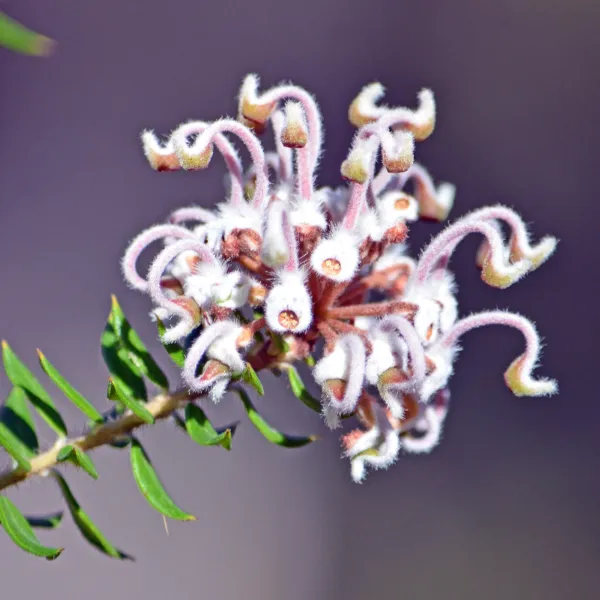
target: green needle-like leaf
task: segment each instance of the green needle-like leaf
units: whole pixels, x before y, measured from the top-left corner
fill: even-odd
[[[136,331],[132,328],[125,316],[115,296],[113,294],[111,311],[108,320],[123,347],[127,352],[132,363],[137,367],[139,371],[160,388],[168,391],[169,385],[168,380],[158,365],[152,357]]]
[[[22,449],[10,431],[6,431],[3,426],[0,425],[0,445],[14,458],[16,462],[23,471],[31,471],[31,465],[27,459],[26,455],[22,453]]]
[[[261,434],[270,442],[286,448],[295,448],[304,446],[316,440],[315,436],[302,437],[286,435],[276,430],[263,419],[256,410],[245,390],[236,386],[234,389],[239,395],[244,405],[249,418],[252,423]]]
[[[132,441],[130,450],[131,464],[134,478],[142,494],[153,508],[162,514],[173,519],[185,521],[197,520],[193,515],[185,512],[177,506],[167,493],[151,463],[149,458],[139,441],[135,437]]]
[[[46,56],[50,54],[54,46],[54,42],[45,36],[39,34],[27,28],[3,13],[0,13],[0,45],[13,51],[28,55],[41,56]]]
[[[154,424],[155,420],[151,413],[147,410],[143,404],[131,396],[129,394],[129,389],[121,383],[123,382],[117,378],[111,378],[111,381],[117,396],[122,403],[147,424]]]
[[[21,387],[26,393],[29,400],[40,415],[53,430],[61,436],[66,437],[67,433],[66,425],[57,410],[52,399],[48,393],[33,374],[17,356],[12,350],[6,341],[2,340],[2,351],[5,370],[13,385]]]
[[[19,453],[30,460],[37,453],[38,447],[38,442],[35,429],[35,424],[32,418],[26,399],[25,393],[21,388],[13,387],[0,411],[0,431],[4,438],[8,438],[11,444],[17,448]]]
[[[321,403],[309,393],[296,369],[291,365],[287,370],[289,380],[293,394],[305,404],[309,408],[316,412],[320,413],[322,410]]]
[[[240,374],[235,376],[232,378],[234,381],[241,380],[249,384],[260,396],[264,396],[264,389],[262,384],[257,374],[253,368],[250,363],[246,363],[246,367]]]
[[[99,476],[96,468],[91,458],[77,446],[65,445],[59,452],[57,456],[58,463],[68,461],[81,468],[86,472],[94,479],[98,479]]]
[[[165,349],[169,355],[171,359],[178,367],[182,368],[184,364],[185,360],[185,351],[179,344],[175,343],[168,343],[162,342],[162,339],[166,329],[163,322],[158,318],[156,319],[159,336]]]
[[[77,527],[85,539],[95,547],[102,552],[113,558],[121,559],[134,560],[133,558],[115,547],[102,533],[88,515],[81,507],[77,501],[63,476],[54,470],[53,474],[57,481],[60,487],[70,513]]]
[[[201,446],[212,446],[219,445],[227,450],[231,450],[231,442],[235,427],[230,427],[221,432],[216,430],[201,408],[191,402],[186,405],[185,412],[185,428],[190,438]]]
[[[27,516],[26,518],[31,527],[35,528],[46,529],[55,529],[61,524],[63,516],[62,512],[56,513],[44,516]]]
[[[99,411],[82,395],[72,386],[48,360],[38,348],[37,352],[39,357],[39,361],[42,368],[49,377],[68,399],[72,401],[89,419],[96,423],[103,423],[103,418]]]
[[[38,540],[25,516],[19,510],[6,496],[0,496],[0,522],[3,528],[14,543],[27,552],[33,555],[51,560],[57,558],[64,549],[43,546]]]

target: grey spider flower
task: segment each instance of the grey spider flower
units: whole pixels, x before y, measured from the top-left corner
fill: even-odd
[[[321,352],[312,374],[322,390],[322,412],[330,428],[338,427],[342,416],[355,415],[363,427],[341,437],[345,455],[351,460],[353,480],[362,481],[368,468],[388,468],[401,452],[428,452],[438,444],[449,403],[448,386],[461,337],[473,328],[502,324],[522,332],[526,349],[506,370],[505,383],[519,397],[555,394],[557,382],[533,376],[541,347],[535,326],[523,316],[497,310],[459,317],[454,278],[448,267],[454,250],[472,232],[484,237],[477,258],[483,282],[503,290],[543,264],[554,251],[558,240],[549,236],[532,245],[525,224],[513,210],[503,206],[486,207],[460,218],[434,238],[416,260],[408,255],[404,244],[410,222],[445,220],[453,206],[455,189],[450,183],[435,185],[429,173],[414,161],[415,143],[425,140],[434,131],[436,110],[433,92],[422,89],[416,110],[378,105],[384,90],[378,83],[366,86],[349,107],[349,119],[358,128],[341,173],[347,184],[335,189],[314,184],[323,141],[320,112],[313,97],[300,87],[285,84],[260,93],[256,75],[248,75],[241,86],[237,119],[184,123],[162,144],[150,130],[142,133],[143,149],[151,166],[158,171],[201,170],[208,166],[216,149],[228,168],[230,186],[225,200],[213,210],[192,206],[174,211],[166,224],[153,225],[132,241],[121,263],[128,284],[150,296],[157,316],[178,321],[165,332],[164,341],[172,342],[195,334],[181,373],[187,388],[219,400],[249,363],[255,371],[284,369]],[[137,259],[146,247],[158,239],[165,243],[145,278],[137,272]],[[248,149],[253,165],[244,172],[236,150],[225,135],[233,135]],[[277,152],[265,153],[257,136],[272,126]],[[511,237],[506,241],[499,224],[507,225]]]

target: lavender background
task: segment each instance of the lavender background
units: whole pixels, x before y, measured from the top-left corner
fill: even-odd
[[[38,346],[103,410],[106,377],[97,342],[114,291],[136,327],[161,352],[147,314],[149,303],[121,282],[118,261],[129,239],[143,228],[163,219],[172,208],[192,202],[210,205],[221,198],[221,173],[217,167],[204,174],[155,174],[145,165],[137,134],[146,126],[165,133],[187,118],[213,119],[236,111],[235,95],[244,74],[256,70],[266,87],[287,78],[314,91],[323,109],[327,138],[320,182],[333,185],[353,132],[345,117],[348,103],[363,84],[376,79],[387,85],[389,102],[412,105],[421,86],[435,89],[440,117],[435,135],[418,147],[418,157],[437,178],[458,184],[455,217],[484,204],[504,201],[521,211],[537,236],[552,232],[563,240],[553,261],[512,289],[501,292],[482,285],[472,264],[477,240],[466,242],[455,259],[463,311],[505,306],[533,317],[547,342],[541,374],[559,378],[562,394],[552,399],[515,399],[504,386],[501,374],[523,343],[513,331],[474,332],[467,340],[452,384],[453,406],[442,445],[429,457],[404,457],[387,473],[373,473],[362,487],[352,484],[335,435],[293,399],[283,382],[271,378],[261,408],[274,424],[291,433],[320,433],[324,439],[304,450],[288,451],[269,445],[244,421],[231,452],[196,447],[169,424],[143,432],[143,440],[175,499],[200,518],[196,524],[172,523],[166,538],[161,517],[145,504],[133,483],[126,454],[104,449],[94,456],[102,475],[97,483],[78,473],[69,474],[75,494],[110,539],[137,557],[137,564],[113,562],[87,546],[67,517],[60,530],[40,536],[68,548],[55,564],[29,558],[0,535],[0,596],[25,598],[187,598],[334,599],[397,598],[586,600],[597,597],[600,553],[600,488],[597,381],[599,188],[600,4],[592,0],[419,0],[359,0],[149,1],[14,0],[2,2],[2,10],[60,41],[57,53],[46,61],[0,52],[0,280],[2,284],[0,335],[33,364]],[[48,512],[60,508],[60,497],[50,481],[37,481],[10,493],[24,511]],[[219,424],[242,416],[237,400],[230,398],[210,413]],[[425,224],[413,228],[411,239],[415,250],[439,228]],[[82,419],[56,395],[75,431]],[[4,396],[10,387],[2,374],[0,390]]]

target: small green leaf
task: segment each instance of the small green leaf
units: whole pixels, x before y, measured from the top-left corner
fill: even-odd
[[[282,336],[272,332],[269,332],[270,337],[274,346],[279,354],[285,354],[290,351],[290,347],[288,343]]]
[[[142,494],[153,508],[162,514],[173,519],[185,521],[192,521],[197,519],[194,516],[185,512],[177,506],[167,493],[151,463],[149,458],[139,441],[133,437],[130,452],[131,464],[134,478]]]
[[[246,363],[246,367],[241,375],[241,379],[255,389],[260,396],[264,396],[264,389],[262,384],[256,372],[250,364],[251,363]]]
[[[89,419],[96,423],[103,423],[103,418],[99,411],[82,395],[72,386],[48,360],[42,352],[38,349],[39,362],[43,370],[68,399],[72,401]]]
[[[33,454],[29,452],[28,448],[24,447],[13,431],[8,428],[5,423],[0,422],[0,444],[15,461],[22,470],[27,471],[31,471],[31,466],[28,459]]]
[[[3,13],[0,13],[0,45],[10,50],[28,55],[41,56],[46,56],[51,53],[55,44],[52,40],[27,28]]]
[[[61,524],[63,516],[63,512],[60,512],[49,515],[43,516],[30,516],[26,517],[27,520],[30,526],[34,528],[47,529],[55,529]]]
[[[78,503],[63,476],[54,470],[53,474],[57,481],[60,487],[70,513],[77,527],[85,539],[95,547],[102,552],[113,558],[132,560],[134,559],[117,548],[110,542],[106,538],[87,514]]]
[[[156,319],[159,336],[164,347],[171,359],[177,366],[181,368],[184,366],[185,358],[185,351],[179,344],[175,343],[168,343],[162,342],[163,335],[166,331],[164,324],[159,318]]]
[[[235,387],[234,389],[239,395],[244,405],[249,418],[252,423],[261,434],[270,442],[286,448],[295,448],[304,446],[316,440],[315,436],[304,437],[290,436],[282,433],[276,430],[263,419],[256,410],[251,401],[246,391],[239,387]]]
[[[67,433],[66,425],[57,410],[52,399],[48,393],[33,374],[17,356],[12,350],[6,341],[2,340],[2,346],[3,358],[5,370],[13,385],[21,387],[26,393],[29,400],[40,415],[53,430],[61,436],[66,437]]]
[[[309,393],[296,369],[292,366],[289,366],[287,370],[289,380],[293,394],[305,404],[309,408],[316,412],[321,413],[322,409],[321,403]]]
[[[155,420],[151,413],[147,410],[143,404],[131,396],[129,394],[129,389],[125,386],[122,385],[122,380],[111,378],[114,389],[119,400],[121,402],[137,416],[143,421],[148,424],[154,424]]]
[[[119,381],[122,389],[127,389],[127,396],[139,400],[147,400],[147,390],[142,377],[143,373],[139,366],[139,361],[135,362],[132,359],[132,353],[126,348],[120,335],[123,331],[123,324],[119,316],[114,314],[114,301],[113,306],[109,314],[106,325],[101,337],[102,353],[104,360],[113,379]]]
[[[230,427],[221,432],[217,432],[201,408],[191,402],[186,405],[185,412],[185,428],[190,438],[198,444],[204,446],[212,446],[219,445],[227,450],[231,450],[231,442],[235,427]]]
[[[112,326],[115,333],[120,340],[124,348],[128,353],[130,359],[143,375],[160,388],[168,391],[169,385],[168,380],[158,365],[152,357],[136,331],[132,328],[125,316],[117,300],[116,296],[113,295],[111,312],[108,319],[108,323]]]
[[[65,445],[59,452],[57,456],[58,463],[68,461],[87,472],[93,479],[98,479],[99,476],[96,468],[91,458],[83,451],[79,447],[71,445]]]
[[[64,549],[43,546],[36,537],[30,525],[27,520],[13,503],[5,496],[0,496],[0,523],[13,542],[28,553],[51,560],[57,558]]]
[[[0,411],[0,431],[4,438],[8,438],[11,444],[16,447],[21,455],[29,459],[36,455],[38,448],[38,442],[35,430],[35,424],[33,420],[27,404],[25,392],[21,388],[13,387]]]
[[[309,354],[304,360],[304,361],[308,366],[312,368],[313,367],[317,364],[316,363],[314,356],[311,354]]]

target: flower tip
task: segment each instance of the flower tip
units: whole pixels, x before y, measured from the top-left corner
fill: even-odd
[[[543,378],[541,379],[534,379],[524,367],[525,356],[521,356],[514,360],[506,371],[504,377],[506,384],[513,393],[519,397],[535,397],[555,395],[558,391],[558,385],[556,380]]]
[[[539,267],[550,258],[555,251],[558,244],[558,238],[551,236],[546,236],[537,244],[531,248],[528,252],[524,252],[519,249],[514,241],[511,244],[511,252],[510,256],[513,261],[521,259],[528,259],[531,263],[530,271],[533,271]]]
[[[201,170],[207,168],[211,160],[213,153],[213,146],[210,142],[204,149],[197,150],[187,145],[187,142],[184,138],[183,140],[174,138],[175,152],[181,167],[185,170]]]
[[[532,264],[530,260],[524,259],[510,265],[499,268],[493,262],[491,255],[489,253],[484,260],[481,273],[481,279],[490,286],[502,289],[506,289],[515,283],[531,270]]]
[[[365,86],[354,99],[350,105],[348,112],[348,117],[352,125],[358,128],[377,120],[377,115],[373,113],[377,112],[376,102],[382,98],[385,92],[383,85],[378,82],[374,82]]]

